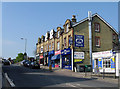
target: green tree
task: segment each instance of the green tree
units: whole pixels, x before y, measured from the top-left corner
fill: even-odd
[[[19,53],[17,57],[16,58],[15,62],[19,62],[23,60],[24,60],[24,54],[23,53]]]

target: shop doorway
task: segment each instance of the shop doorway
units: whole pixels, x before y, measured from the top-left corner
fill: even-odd
[[[72,70],[72,69],[71,56],[72,55],[66,55],[62,57],[62,66],[64,69],[68,69]]]

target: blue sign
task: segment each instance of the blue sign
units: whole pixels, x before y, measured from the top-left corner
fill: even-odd
[[[61,55],[66,55],[71,54],[71,49],[69,47],[68,49],[62,50],[61,51]]]
[[[54,50],[53,50],[49,52],[48,55],[54,55]]]
[[[98,62],[98,67],[101,68],[102,68],[102,59],[99,59]]]
[[[75,47],[84,47],[84,36],[82,35],[75,35]]]
[[[115,68],[115,58],[111,58],[111,68]]]

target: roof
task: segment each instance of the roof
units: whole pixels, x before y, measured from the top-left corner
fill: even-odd
[[[119,33],[106,21],[99,15],[96,13],[92,15],[92,18],[96,16],[102,20],[102,21],[112,29],[113,29],[114,33],[115,31],[117,35]],[[88,17],[84,19],[73,25],[73,27],[77,26],[78,24],[83,23],[83,22],[88,20]]]

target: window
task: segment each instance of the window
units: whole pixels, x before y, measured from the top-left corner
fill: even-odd
[[[43,51],[43,46],[41,46],[41,54]]]
[[[117,39],[116,38],[114,33],[113,36],[113,40]]]
[[[95,23],[95,32],[100,32],[100,24],[99,23]]]
[[[58,31],[58,39],[60,35],[60,31]]]
[[[54,42],[52,42],[52,50],[54,50]]]
[[[106,68],[111,68],[111,63],[110,59],[106,58],[104,58],[103,61],[103,67]]]
[[[69,24],[67,24],[66,28],[66,32],[70,31],[69,30]]]
[[[95,46],[100,47],[100,37],[95,37]]]
[[[66,48],[66,36],[64,39],[64,48]]]
[[[68,42],[68,46],[71,46],[70,42],[71,40],[71,35],[69,35],[68,38],[69,39]]]
[[[61,49],[60,48],[60,42],[57,42],[57,50]]]

